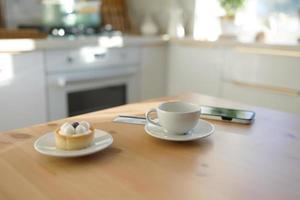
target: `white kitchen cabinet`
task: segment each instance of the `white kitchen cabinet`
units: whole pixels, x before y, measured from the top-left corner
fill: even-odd
[[[284,111],[300,113],[300,81],[299,77],[300,71],[300,60],[299,53],[295,50],[270,49],[262,47],[256,48],[244,46],[224,46],[189,43],[172,42],[169,47],[167,93],[171,95],[186,92],[195,92],[234,100],[254,105],[267,107]]]
[[[153,98],[164,96],[166,95],[166,71],[167,67],[166,64],[167,54],[166,50],[167,47],[163,44],[159,45],[147,46],[141,47],[141,96],[143,100]]]
[[[290,112],[300,113],[300,96],[294,95],[288,95],[284,93],[281,93],[266,89],[260,88],[251,87],[237,83],[227,82],[222,83],[222,93],[223,93],[222,97],[234,100],[252,105],[261,106],[283,111]]]
[[[32,53],[12,54],[0,54],[0,131],[19,128],[30,125],[45,122],[47,118],[46,105],[45,80],[43,61],[43,52],[30,52]]]
[[[169,48],[168,83],[168,92],[170,95],[177,94],[183,92],[195,92],[219,97],[220,93],[221,70],[223,59],[223,50],[216,48],[204,46],[194,46],[175,44],[171,44]]]
[[[242,48],[242,50],[236,49],[227,49],[225,56],[225,62],[222,81],[223,81],[221,92],[223,97],[251,104],[261,106],[292,112],[300,113],[300,81],[299,77],[300,73],[300,57],[294,56],[295,54],[291,51],[264,50],[262,54],[258,48],[256,52],[251,48]]]
[[[257,53],[253,51],[249,52],[244,52],[248,48],[242,48],[245,50],[242,51],[237,48],[231,48],[226,51],[225,57],[224,74],[224,78],[232,80],[241,81],[247,83],[266,85],[279,88],[288,88],[297,90],[300,89],[300,81],[299,77],[300,73],[300,57],[292,56],[288,56],[289,51],[285,51],[285,54],[280,55],[276,54],[262,54],[258,52]],[[249,48],[249,51],[254,49]]]

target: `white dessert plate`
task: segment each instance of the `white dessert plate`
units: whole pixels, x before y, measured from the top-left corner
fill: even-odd
[[[106,148],[112,144],[113,142],[113,137],[108,133],[102,130],[96,129],[95,130],[94,140],[93,142],[90,146],[83,149],[77,150],[61,150],[56,148],[55,139],[55,133],[53,132],[46,133],[46,134],[40,137],[35,141],[34,146],[35,150],[36,150],[40,153],[45,155],[59,157],[78,157],[92,154],[102,150]]]
[[[145,126],[145,131],[150,135],[156,138],[172,141],[190,141],[199,139],[207,137],[213,133],[215,129],[215,127],[210,123],[204,120],[199,119],[199,121],[195,128],[184,134],[176,134],[168,132],[161,127],[148,123]]]

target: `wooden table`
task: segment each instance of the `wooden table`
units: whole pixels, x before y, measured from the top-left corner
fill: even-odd
[[[248,106],[220,99],[194,94],[186,94],[171,98],[165,98],[124,106],[49,123],[7,132],[0,134],[0,199],[56,199],[163,199],[252,199],[290,199],[300,200],[300,117],[296,115],[260,108]],[[250,126],[215,121],[211,121],[216,127],[215,134],[205,139],[192,142],[168,142],[153,138],[145,133],[143,126],[126,124],[112,123],[112,119],[119,114],[142,115],[149,109],[156,106],[164,100],[179,99],[193,102],[202,105],[234,107],[254,110],[257,114],[255,123]],[[90,122],[96,127],[110,132],[114,138],[114,144],[109,148],[96,154],[79,158],[66,159],[43,156],[34,150],[33,144],[36,139],[47,131],[51,131],[66,120],[86,120]]]

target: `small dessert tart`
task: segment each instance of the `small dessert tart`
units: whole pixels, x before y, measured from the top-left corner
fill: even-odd
[[[81,121],[83,122],[77,122],[69,123],[67,122],[63,124],[60,128],[55,131],[55,136],[56,146],[58,149],[67,150],[76,150],[85,148],[89,146],[92,142],[94,138],[94,129],[90,127],[89,123],[85,121]]]

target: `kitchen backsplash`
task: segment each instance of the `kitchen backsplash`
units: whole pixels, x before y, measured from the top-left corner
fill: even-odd
[[[5,13],[6,25],[9,27],[15,27],[19,24],[38,24],[41,22],[42,18],[42,9],[41,0],[4,0],[5,9]]]
[[[3,10],[2,0],[0,0],[0,28],[4,27],[4,17],[3,19],[4,15]]]
[[[178,6],[182,7],[185,13],[190,13],[191,16],[187,15],[185,16],[186,20],[192,17],[193,9],[195,0],[150,0],[127,0],[128,7],[130,16],[132,17],[133,21],[136,25],[140,25],[140,24],[146,15],[151,15],[158,24],[160,28],[163,32],[168,20],[168,10],[171,5],[176,1]],[[41,0],[2,0],[5,4],[6,16],[5,14],[6,22],[7,27],[17,27],[18,24],[37,24],[41,23],[42,19],[42,9]]]

